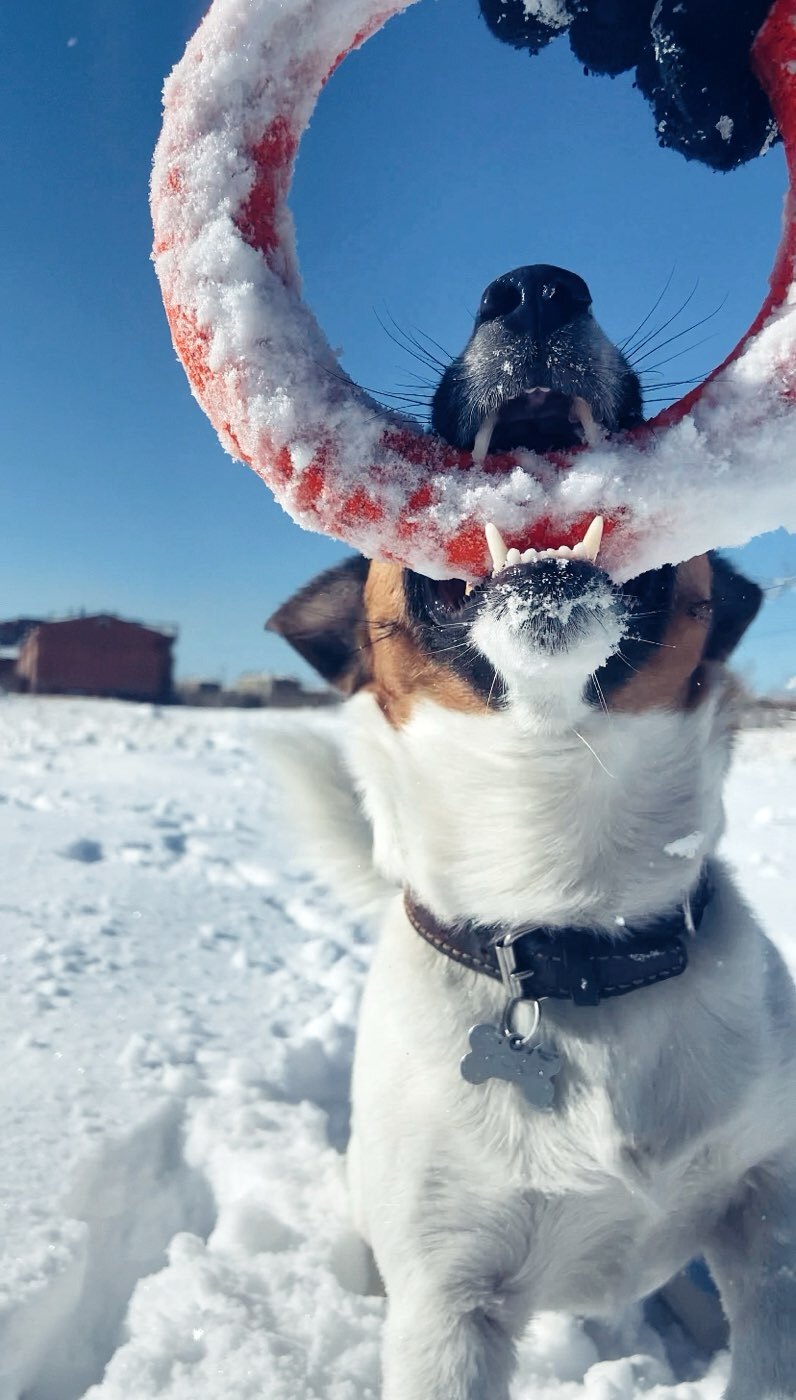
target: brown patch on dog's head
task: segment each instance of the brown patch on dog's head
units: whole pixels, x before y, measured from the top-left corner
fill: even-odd
[[[373,691],[384,714],[396,727],[406,722],[417,699],[426,697],[449,709],[474,712],[483,709],[483,699],[456,673],[424,648],[408,613],[404,585],[404,570],[398,565],[355,557],[319,576],[281,607],[266,623],[266,628],[282,636],[330,684],[348,696],[365,687]]]
[[[404,572],[400,566],[376,561],[371,564],[364,592],[365,613],[370,642],[371,674],[370,688],[374,691],[384,714],[396,727],[407,721],[416,700],[428,697],[445,708],[465,712],[483,712],[484,700],[450,667],[427,651],[409,617],[404,586]]]
[[[642,668],[611,696],[609,708],[622,712],[640,712],[654,708],[685,709],[697,704],[707,695],[718,668],[728,657],[757,613],[762,601],[762,593],[758,586],[740,575],[719,556],[706,554],[677,565],[669,617],[654,653]]]
[[[703,663],[712,617],[712,576],[710,560],[707,555],[701,555],[678,566],[675,572],[673,593],[668,620],[652,654],[641,669],[630,675],[609,700],[610,709],[622,712],[637,713],[654,708],[686,708],[691,698],[692,678]]]

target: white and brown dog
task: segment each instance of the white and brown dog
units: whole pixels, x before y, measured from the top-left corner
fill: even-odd
[[[289,786],[321,869],[361,903],[386,901],[381,934],[362,1007],[354,1075],[350,1176],[356,1223],[373,1250],[390,1299],[384,1353],[384,1400],[507,1400],[517,1338],[538,1308],[604,1315],[655,1290],[700,1251],[710,1261],[732,1329],[732,1367],[726,1400],[785,1400],[796,1396],[796,1019],[791,978],[714,854],[723,825],[722,792],[733,732],[733,688],[723,664],[760,605],[760,592],[717,557],[703,556],[618,586],[598,567],[598,521],[575,550],[508,555],[496,530],[488,531],[495,571],[472,590],[453,580],[438,584],[392,564],[354,559],[321,577],[280,609],[269,624],[348,695],[339,751],[318,729],[282,751],[294,767]],[[461,447],[549,449],[638,422],[642,401],[633,371],[592,319],[586,284],[560,269],[537,265],[510,273],[487,288],[471,342],[446,373],[434,398],[434,427]]]

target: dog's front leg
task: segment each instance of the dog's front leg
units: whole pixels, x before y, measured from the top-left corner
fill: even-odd
[[[509,1383],[516,1364],[513,1338],[485,1307],[459,1314],[442,1299],[424,1294],[390,1303],[385,1328],[383,1355],[384,1380],[383,1400],[509,1400]]]
[[[725,1400],[796,1400],[796,1161],[784,1167],[781,1162],[756,1170],[745,1183],[742,1197],[726,1214],[713,1236],[707,1253],[731,1327],[731,1372]]]

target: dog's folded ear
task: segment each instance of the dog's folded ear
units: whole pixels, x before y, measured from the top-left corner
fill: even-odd
[[[705,652],[705,659],[723,661],[730,655],[757,614],[763,602],[763,593],[759,586],[739,573],[721,555],[711,554],[713,615]]]
[[[364,603],[364,588],[370,562],[362,556],[355,556],[319,575],[280,607],[265,624],[266,629],[281,636],[329,683],[346,695],[352,694],[369,680],[367,661],[368,653]]]

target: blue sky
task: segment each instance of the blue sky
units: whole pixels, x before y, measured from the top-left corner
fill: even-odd
[[[225,456],[191,394],[171,347],[149,256],[148,173],[159,125],[161,83],[202,14],[203,0],[59,0],[58,7],[5,6],[0,14],[0,41],[7,56],[2,93],[0,272],[4,326],[0,349],[3,408],[0,417],[0,615],[61,612],[82,607],[180,624],[179,671],[231,679],[244,669],[300,670],[283,643],[261,632],[264,618],[292,590],[345,552],[340,546],[293,526],[254,475]],[[716,311],[708,323],[655,353],[642,369],[710,337],[660,368],[665,380],[704,374],[736,340],[760,303],[778,234],[785,171],[780,151],[730,176],[715,175],[655,146],[650,113],[628,79],[585,79],[561,39],[535,60],[495,43],[479,20],[475,0],[422,0],[347,61],[327,88],[301,151],[293,198],[306,296],[350,372],[371,389],[393,391],[427,370],[390,341],[377,319],[391,315],[408,330],[418,327],[455,354],[465,340],[483,285],[518,263],[549,261],[577,270],[591,285],[597,317],[614,338],[625,338],[649,311],[671,273],[671,285],[654,321],[667,320],[696,285],[691,303],[661,339]],[[772,600],[742,650],[741,665],[761,687],[781,685],[795,670],[796,594]],[[764,584],[796,573],[795,539],[780,533],[747,547],[738,562]]]

